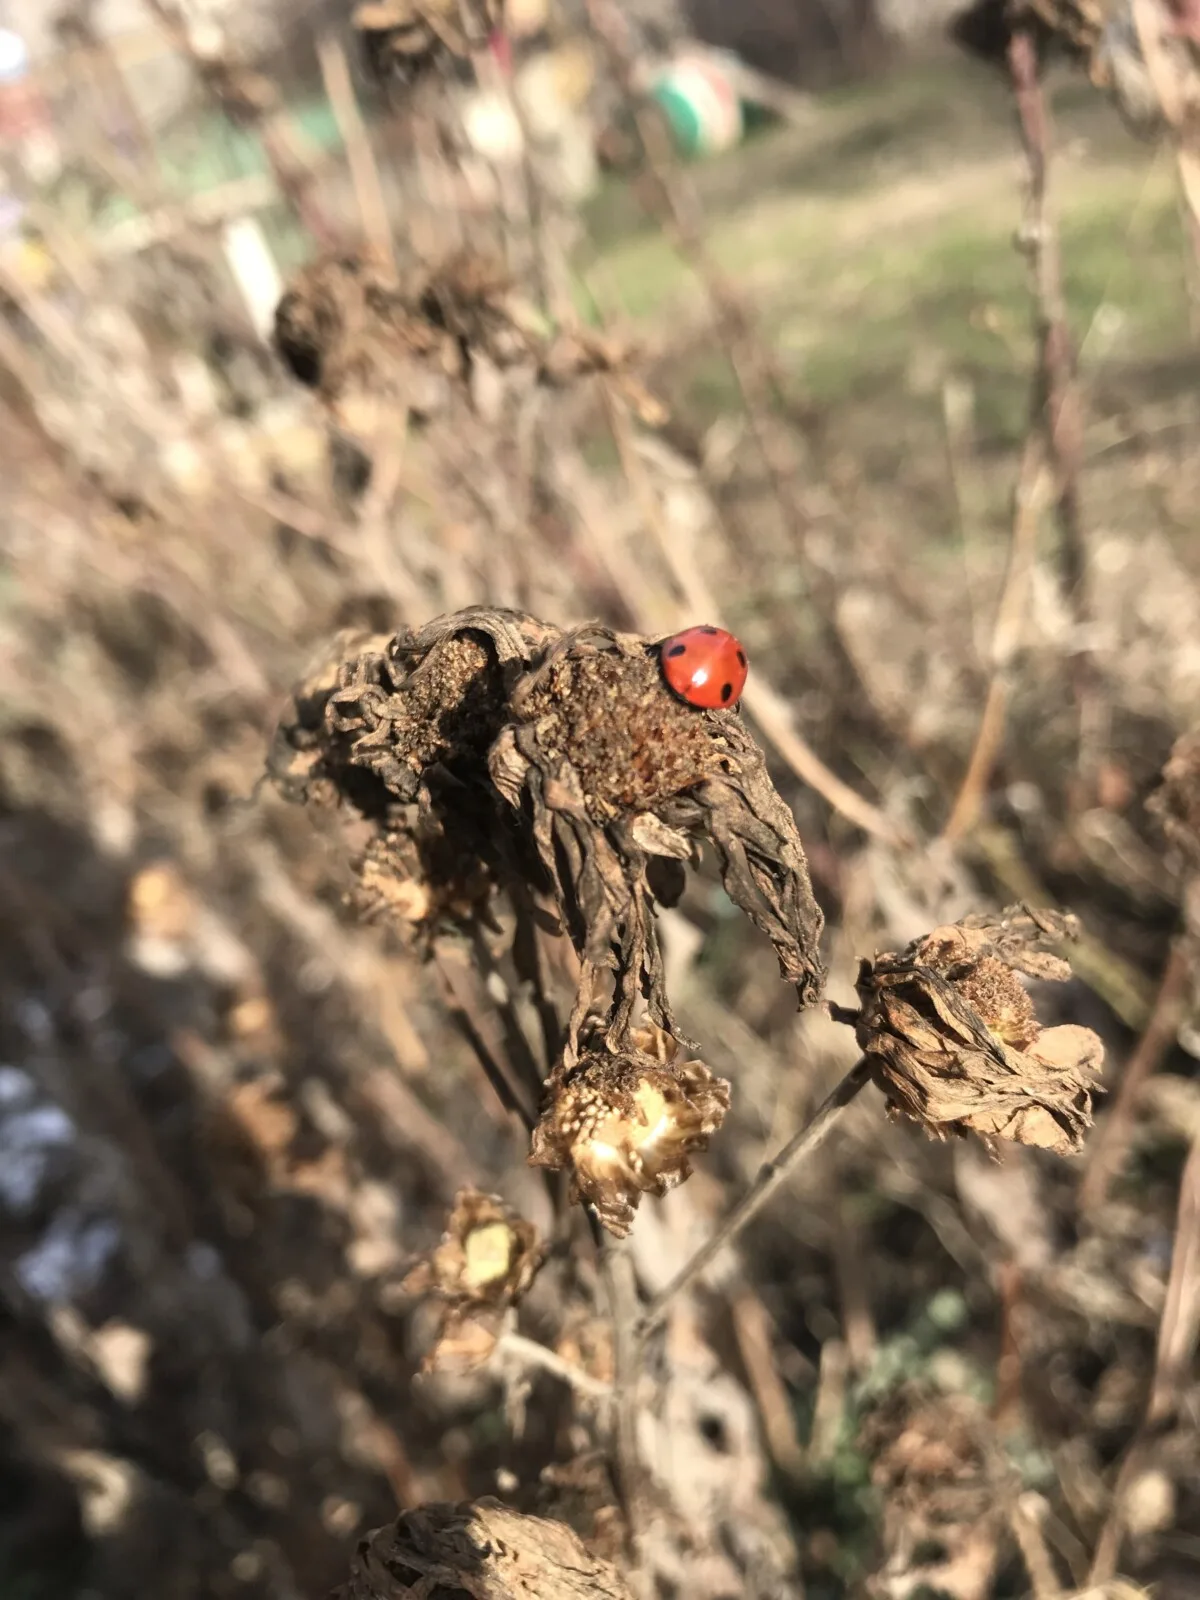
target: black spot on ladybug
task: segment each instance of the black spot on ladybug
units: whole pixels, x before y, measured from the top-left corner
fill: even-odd
[[[715,635],[720,631],[715,626],[707,625],[699,628],[697,631],[709,635]]]
[[[722,686],[721,693],[722,702],[728,702],[732,695],[733,691],[733,687],[731,683],[727,683]]]
[[[743,650],[739,649],[737,652],[737,659],[740,666],[746,667],[747,663],[747,658]]]
[[[673,658],[677,658],[685,654],[687,650],[687,646],[683,644],[675,644],[667,653],[668,657]]]

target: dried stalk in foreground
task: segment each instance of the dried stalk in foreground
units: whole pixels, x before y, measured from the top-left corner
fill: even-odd
[[[1047,949],[1076,935],[1073,918],[1014,906],[998,919],[975,917],[936,929],[901,952],[862,962],[856,987],[862,1004],[858,1014],[835,1010],[835,1019],[849,1023],[893,1114],[909,1116],[938,1138],[975,1132],[993,1149],[998,1139],[1033,1145],[1065,1154],[1077,1151],[1091,1122],[1091,1087],[1103,1064],[1103,1044],[1091,1030],[1075,1025],[1043,1028],[1019,976],[1061,982],[1071,977],[1068,963]]]
[[[562,1523],[518,1513],[493,1500],[483,1499],[459,1506],[431,1505],[405,1514],[388,1527],[377,1530],[360,1543],[348,1582],[335,1591],[330,1600],[488,1600],[633,1600],[630,1592],[614,1566],[589,1554],[579,1537]]]

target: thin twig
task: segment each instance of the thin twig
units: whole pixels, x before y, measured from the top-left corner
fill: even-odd
[[[1122,1169],[1131,1138],[1138,1096],[1145,1083],[1159,1065],[1175,1038],[1191,972],[1191,952],[1187,938],[1180,936],[1173,942],[1150,1017],[1130,1058],[1103,1125],[1092,1142],[1088,1166],[1079,1190],[1079,1208],[1082,1213],[1093,1213],[1104,1201],[1113,1178]]]
[[[1038,354],[1034,393],[1035,417],[1043,430],[1054,474],[1064,595],[1073,610],[1078,629],[1087,621],[1087,554],[1081,514],[1079,487],[1083,456],[1083,424],[1076,380],[1076,360],[1067,318],[1058,235],[1048,196],[1050,121],[1041,83],[1037,44],[1029,28],[1016,28],[1011,37],[1008,62],[1028,172],[1027,215],[1022,237],[1028,251],[1034,300]],[[1090,655],[1079,650],[1074,657],[1073,671],[1080,722],[1080,752],[1082,765],[1089,766],[1096,739],[1098,705],[1096,664]]]
[[[1172,1261],[1158,1337],[1153,1381],[1145,1419],[1122,1462],[1089,1572],[1089,1583],[1098,1587],[1110,1581],[1116,1573],[1125,1527],[1125,1508],[1128,1492],[1148,1461],[1159,1433],[1169,1423],[1176,1410],[1200,1336],[1200,1135],[1193,1140],[1181,1180]]]
[[[582,1395],[602,1401],[611,1401],[613,1394],[613,1385],[588,1373],[575,1364],[567,1361],[542,1344],[514,1332],[505,1332],[497,1341],[497,1351],[501,1356],[509,1355],[528,1366],[535,1366],[562,1380]]]
[[[318,57],[326,94],[335,117],[349,166],[365,239],[379,259],[394,270],[396,266],[387,206],[375,158],[356,98],[345,53],[336,37],[326,36],[318,42]]]
[[[603,1236],[599,1260],[612,1329],[614,1370],[613,1461],[615,1479],[625,1517],[633,1563],[639,1565],[643,1502],[643,1475],[638,1434],[638,1388],[641,1374],[637,1279],[629,1241]]]
[[[637,1326],[638,1338],[643,1340],[662,1322],[672,1301],[699,1278],[719,1253],[739,1235],[790,1178],[801,1161],[812,1154],[823,1144],[844,1111],[870,1080],[870,1067],[863,1058],[848,1073],[821,1105],[806,1126],[791,1139],[776,1156],[762,1167],[752,1186],[718,1225],[705,1243],[647,1306]]]
[[[978,817],[1002,745],[1011,690],[1011,668],[1022,642],[1029,577],[1033,566],[1040,515],[1049,486],[1049,473],[1042,458],[1039,442],[1032,436],[1027,444],[1019,478],[1007,568],[992,638],[989,684],[972,752],[942,836],[951,843],[970,831]]]

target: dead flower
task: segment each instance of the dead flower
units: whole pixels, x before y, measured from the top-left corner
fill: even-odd
[[[1200,731],[1193,731],[1178,738],[1163,771],[1163,782],[1147,802],[1149,809],[1157,816],[1170,843],[1178,851],[1187,872],[1200,872]]]
[[[486,47],[490,34],[502,23],[502,0],[364,0],[352,12],[352,24],[361,37],[368,67],[379,80],[408,84],[429,71],[443,69],[455,59],[464,60]]]
[[[585,1049],[572,1066],[560,1066],[549,1080],[545,1110],[533,1134],[530,1164],[571,1172],[573,1197],[588,1202],[605,1228],[619,1238],[628,1234],[643,1193],[663,1195],[691,1175],[690,1155],[707,1148],[709,1138],[722,1124],[730,1103],[730,1087],[698,1060],[681,1060],[679,1042],[658,1028],[634,1031],[629,1047],[617,1055],[604,1048]]]
[[[407,1294],[435,1297],[442,1304],[438,1340],[426,1363],[427,1368],[471,1369],[489,1359],[500,1332],[504,1313],[524,1296],[541,1265],[543,1250],[534,1227],[496,1197],[466,1187],[459,1192],[440,1245],[408,1272],[401,1286]]]
[[[807,1005],[817,997],[824,975],[818,950],[822,923],[793,816],[771,784],[764,758],[735,711],[697,711],[666,690],[653,640],[591,626],[566,633],[523,613],[479,606],[437,620],[421,630],[343,641],[344,658],[327,657],[305,678],[280,722],[269,761],[270,774],[287,798],[342,806],[357,860],[359,907],[390,914],[422,938],[446,927],[477,929],[503,895],[520,911],[533,894],[556,905],[562,927],[584,961],[568,1034],[566,1060],[576,1061],[579,1025],[611,974],[607,1048],[625,1050],[635,1010],[644,994],[650,1019],[676,1037],[655,924],[655,905],[674,903],[698,844],[711,843],[727,893],[772,940],[783,974]]]
[[[783,976],[795,985],[803,1006],[817,997],[825,976],[818,949],[823,918],[815,899],[794,817],[771,783],[763,756],[736,711],[698,712],[665,692],[655,646],[644,638],[590,625],[562,635],[514,688],[510,698],[512,719],[492,748],[489,763],[495,787],[518,810],[532,813],[534,839],[585,964],[585,987],[596,968],[614,971],[613,1046],[622,1049],[638,998],[645,993],[651,1021],[677,1033],[665,991],[653,912],[655,897],[671,905],[682,883],[671,876],[692,858],[701,839],[712,843],[726,893],[773,941]],[[567,1054],[576,1047],[574,1026]],[[591,996],[580,991],[584,1010]]]
[[[995,919],[975,917],[936,929],[901,952],[862,962],[856,986],[862,1008],[856,1013],[833,1013],[850,1024],[894,1115],[910,1116],[937,1137],[974,1131],[990,1146],[1007,1139],[1065,1154],[1078,1150],[1091,1120],[1092,1084],[1104,1060],[1102,1042],[1091,1030],[1070,1024],[1043,1029],[1018,975],[1063,982],[1070,974],[1068,963],[1045,948],[1078,935],[1072,917],[1014,907]]]
[[[590,1554],[575,1532],[560,1522],[519,1513],[488,1497],[458,1506],[428,1505],[401,1515],[396,1522],[362,1539],[354,1557],[349,1581],[335,1592],[330,1600],[415,1600],[435,1594],[441,1600],[528,1600],[532,1596],[558,1600],[633,1600],[615,1566]]]
[[[920,1594],[926,1587],[967,1600],[987,1600],[998,1559],[1003,1511],[988,1464],[985,1442],[988,1418],[978,1403],[964,1394],[928,1394],[913,1384],[902,1386],[867,1415],[859,1430],[858,1447],[871,1463],[871,1480],[883,1497],[884,1566],[871,1588],[879,1598]]]
[[[585,330],[562,332],[517,293],[504,265],[491,257],[465,248],[431,268],[415,270],[398,279],[388,264],[368,253],[327,256],[301,269],[278,304],[274,345],[296,380],[315,390],[348,427],[367,396],[385,397],[402,404],[419,419],[442,413],[456,391],[485,411],[490,385],[479,386],[484,373],[501,374],[507,387],[523,393],[538,384],[557,389],[594,374],[610,374],[630,404],[647,424],[661,425],[666,413],[633,376],[636,351],[622,342]]]

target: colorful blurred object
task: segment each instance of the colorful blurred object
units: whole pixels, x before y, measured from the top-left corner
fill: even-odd
[[[679,56],[666,65],[651,84],[651,95],[665,115],[678,148],[686,157],[706,157],[732,149],[741,142],[745,131],[744,107],[734,84],[734,75],[717,51]]]

